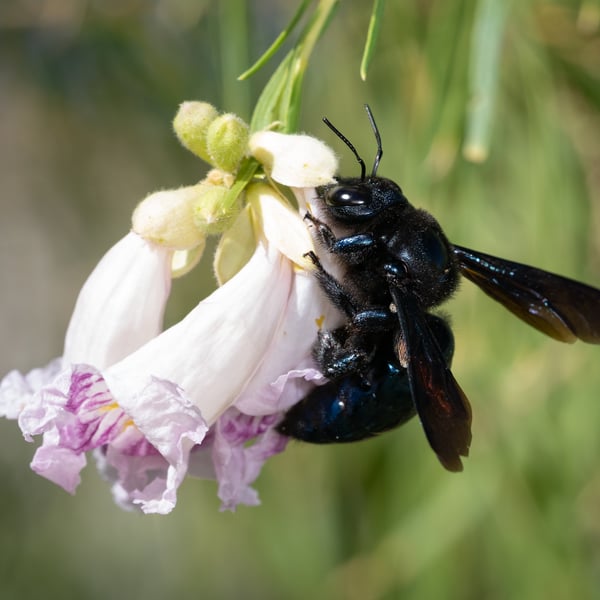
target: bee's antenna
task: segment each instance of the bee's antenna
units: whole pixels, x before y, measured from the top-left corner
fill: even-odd
[[[367,113],[371,126],[375,136],[377,144],[377,153],[374,161],[371,176],[375,178],[383,153],[381,138],[378,128],[375,121],[371,110],[368,104],[365,104],[365,109]]]
[[[366,166],[364,160],[360,156],[354,146],[325,116],[323,121],[336,135],[339,138],[346,144],[353,153],[358,161],[360,165],[361,169],[361,181],[365,181],[366,171]],[[378,156],[380,157],[380,153]]]

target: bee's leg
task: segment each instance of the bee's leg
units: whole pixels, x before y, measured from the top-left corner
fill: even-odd
[[[313,355],[319,366],[325,375],[329,378],[333,379],[348,374],[361,372],[368,364],[370,353],[362,345],[348,344],[346,327],[343,327],[335,330],[325,330],[319,332],[317,341],[313,351]]]
[[[344,256],[345,260],[351,263],[360,262],[365,259],[365,255],[375,249],[375,241],[372,235],[364,233],[338,238],[336,236],[330,227],[310,213],[307,213],[304,218],[314,226],[318,241],[331,253]]]
[[[311,251],[304,255],[311,260],[316,268],[315,275],[320,286],[324,293],[335,306],[349,318],[353,317],[357,310],[358,303],[353,294],[346,288],[332,275],[324,269],[319,259],[315,253]]]

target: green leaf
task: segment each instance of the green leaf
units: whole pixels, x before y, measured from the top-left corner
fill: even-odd
[[[279,35],[273,43],[253,65],[238,77],[238,80],[245,80],[254,74],[266,64],[283,44],[289,36],[308,7],[308,5],[314,0],[304,0],[301,4],[288,25]]]
[[[491,130],[499,77],[501,53],[501,48],[509,4],[508,0],[480,0],[478,6],[471,42],[470,93],[466,138],[463,148],[463,154],[467,160],[474,162],[483,162],[487,158],[491,134]]]
[[[316,43],[327,27],[339,0],[321,0],[301,33],[299,41],[283,60],[265,87],[257,103],[251,122],[251,130],[256,131],[275,125],[277,130],[286,133],[296,131],[298,122],[303,79],[311,55]]]
[[[362,58],[360,69],[360,75],[362,80],[365,81],[367,77],[367,71],[373,56],[375,47],[379,34],[385,6],[385,0],[375,0],[374,2]]]
[[[258,100],[251,121],[250,126],[251,132],[260,131],[270,126],[279,118],[279,106],[280,100],[288,84],[290,67],[294,56],[294,50],[291,50],[282,61],[264,88]]]

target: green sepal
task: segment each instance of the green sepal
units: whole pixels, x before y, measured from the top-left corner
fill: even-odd
[[[254,210],[252,206],[247,204],[238,215],[233,224],[221,237],[215,253],[213,264],[215,276],[219,285],[223,285],[243,268],[252,256],[256,247],[255,220]]]

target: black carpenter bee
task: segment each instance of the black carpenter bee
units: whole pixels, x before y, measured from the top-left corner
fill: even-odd
[[[454,294],[461,274],[528,324],[557,340],[573,343],[577,338],[589,343],[600,343],[600,290],[549,272],[451,244],[432,215],[411,205],[396,182],[376,175],[382,155],[381,137],[368,105],[366,109],[377,143],[377,153],[371,174],[367,177],[365,164],[350,141],[325,118],[324,122],[352,150],[361,167],[361,178],[340,178],[333,184],[317,188],[319,218],[308,212],[305,218],[313,227],[321,248],[335,256],[343,272],[338,279],[324,269],[315,252],[307,254],[316,267],[316,276],[327,297],[348,317],[344,327],[321,332],[312,354],[329,382],[315,389],[287,412],[277,428],[282,434],[311,443],[332,443],[358,441],[397,427],[418,413],[428,441],[444,467],[451,471],[462,471],[461,456],[467,456],[471,440],[471,412],[469,401],[449,370],[455,343],[447,320],[430,312]]]

